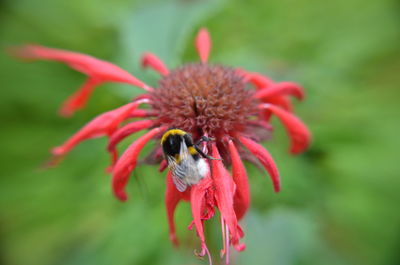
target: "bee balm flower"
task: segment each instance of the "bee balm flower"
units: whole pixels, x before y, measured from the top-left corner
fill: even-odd
[[[112,175],[112,186],[115,196],[122,201],[128,200],[125,189],[131,173],[136,167],[141,149],[151,140],[159,141],[162,134],[170,127],[175,127],[190,133],[195,141],[207,136],[214,140],[202,144],[203,151],[217,160],[206,160],[210,170],[197,184],[190,186],[183,192],[179,192],[172,181],[171,171],[167,172],[165,201],[171,241],[175,244],[179,244],[175,234],[174,211],[179,201],[190,201],[193,219],[190,229],[194,226],[201,243],[201,250],[198,255],[203,256],[208,253],[203,227],[206,220],[213,217],[217,209],[220,213],[224,246],[221,252],[226,258],[228,264],[230,245],[239,251],[245,250],[245,245],[239,241],[245,235],[237,222],[245,215],[250,203],[250,194],[247,174],[242,159],[262,163],[271,178],[275,192],[280,191],[280,175],[271,154],[259,143],[272,135],[271,117],[276,116],[287,130],[291,143],[290,152],[296,154],[303,152],[309,145],[311,136],[306,126],[294,115],[290,96],[302,99],[304,95],[302,87],[292,82],[276,82],[265,76],[241,69],[208,63],[211,46],[210,35],[205,29],[201,29],[197,36],[195,43],[200,59],[199,63],[186,64],[173,70],[168,69],[161,60],[151,53],[143,54],[142,66],[151,68],[159,73],[161,77],[157,88],[152,88],[122,69],[110,63],[82,54],[32,45],[19,48],[14,51],[20,58],[60,61],[85,74],[88,78],[81,88],[64,103],[60,111],[62,115],[69,116],[84,106],[96,86],[106,82],[117,82],[129,84],[142,88],[147,92],[125,105],[99,115],[59,146],[53,149],[52,154],[58,159],[70,152],[77,144],[88,139],[105,136],[109,139],[107,149],[111,156],[111,166],[108,168]],[[142,130],[148,130],[145,134],[132,143],[120,157],[117,151],[117,144],[128,136]],[[160,172],[167,168],[167,163],[163,158],[162,147],[158,145],[145,161],[160,163]],[[147,104],[149,108],[141,109],[140,104]],[[131,121],[134,117],[143,119]]]

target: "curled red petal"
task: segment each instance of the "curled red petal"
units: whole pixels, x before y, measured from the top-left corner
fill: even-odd
[[[169,74],[169,70],[168,69],[162,61],[155,55],[151,53],[144,53],[141,60],[142,67],[147,68],[145,67],[150,67],[152,68],[159,73],[164,76]]]
[[[294,96],[300,100],[304,98],[304,92],[302,87],[297,84],[293,82],[281,82],[279,83],[273,84],[266,88],[258,91],[254,96],[259,99],[266,99],[277,96],[289,95],[293,95]]]
[[[57,147],[52,150],[53,155],[58,156],[62,156],[66,154],[78,144],[83,141],[88,139],[95,138],[107,135],[111,135],[117,128],[120,123],[127,118],[134,109],[138,107],[139,104],[146,102],[144,99],[140,101],[132,102],[118,108],[99,115],[87,124],[65,142],[60,146]]]
[[[135,169],[137,162],[138,157],[140,152],[146,143],[152,138],[167,128],[161,127],[159,128],[155,128],[151,130],[142,136],[138,138],[135,142],[130,145],[122,155],[117,162],[113,170],[112,185],[115,196],[122,201],[127,200],[127,195],[125,191],[125,187],[128,181],[130,173]]]
[[[307,149],[311,141],[311,133],[301,120],[297,117],[291,113],[279,107],[275,106],[271,104],[261,104],[259,108],[271,110],[281,121],[285,127],[291,140],[291,145],[290,152],[294,154],[300,153]]]
[[[211,45],[211,41],[209,33],[205,28],[202,28],[198,33],[195,43],[199,57],[200,57],[201,62],[205,63],[209,60],[208,59],[210,53]]]
[[[275,192],[279,192],[280,190],[280,177],[278,169],[271,155],[270,154],[264,147],[250,139],[243,136],[239,136],[240,141],[251,153],[257,157],[257,158],[262,164],[268,172],[272,180]]]
[[[221,215],[229,229],[231,237],[231,241],[233,245],[237,245],[239,242],[238,228],[237,219],[234,209],[234,196],[236,187],[232,179],[222,162],[222,160],[212,160],[212,176],[214,181],[215,191],[215,195],[218,207],[220,211]],[[212,143],[212,157],[219,159],[221,158],[215,143]]]
[[[247,173],[243,163],[235,146],[232,140],[229,140],[228,144],[232,163],[232,173],[233,179],[236,185],[236,192],[234,198],[234,207],[237,218],[239,220],[244,216],[247,211],[249,207],[250,201],[250,193]]]
[[[102,82],[98,80],[93,78],[88,78],[82,86],[63,103],[59,111],[60,116],[68,117],[73,116],[74,112],[85,107],[86,103],[97,85],[98,85]]]

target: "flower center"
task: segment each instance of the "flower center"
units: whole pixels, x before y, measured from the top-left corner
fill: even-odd
[[[163,124],[176,127],[188,131],[197,135],[206,133],[212,136],[216,136],[220,134],[226,134],[235,131],[242,131],[250,116],[256,113],[256,103],[251,90],[246,89],[246,85],[241,76],[237,74],[235,69],[218,65],[213,65],[197,63],[195,64],[188,64],[174,70],[171,73],[160,80],[158,89],[152,94],[153,102],[153,107],[158,113],[158,118]]]

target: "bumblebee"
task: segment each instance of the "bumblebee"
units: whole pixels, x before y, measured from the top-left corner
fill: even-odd
[[[207,155],[200,149],[199,145],[203,142],[212,140],[210,138],[203,136],[195,145],[193,142],[192,136],[188,133],[180,129],[172,128],[165,132],[161,139],[161,143],[165,158],[172,173],[172,178],[177,190],[181,192],[185,191],[187,187],[198,183],[201,179],[205,177],[209,170],[209,168],[204,158],[215,159]]]

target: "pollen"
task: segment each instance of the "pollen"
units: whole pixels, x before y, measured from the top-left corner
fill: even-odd
[[[201,135],[205,133],[212,136],[216,136],[220,134],[226,134],[232,131],[243,131],[244,127],[251,116],[257,113],[257,103],[253,96],[253,91],[247,88],[242,76],[233,68],[217,65],[213,65],[202,63],[188,64],[174,70],[160,80],[158,88],[152,92],[152,100],[153,108],[157,111],[159,120],[165,125],[172,126]]]

